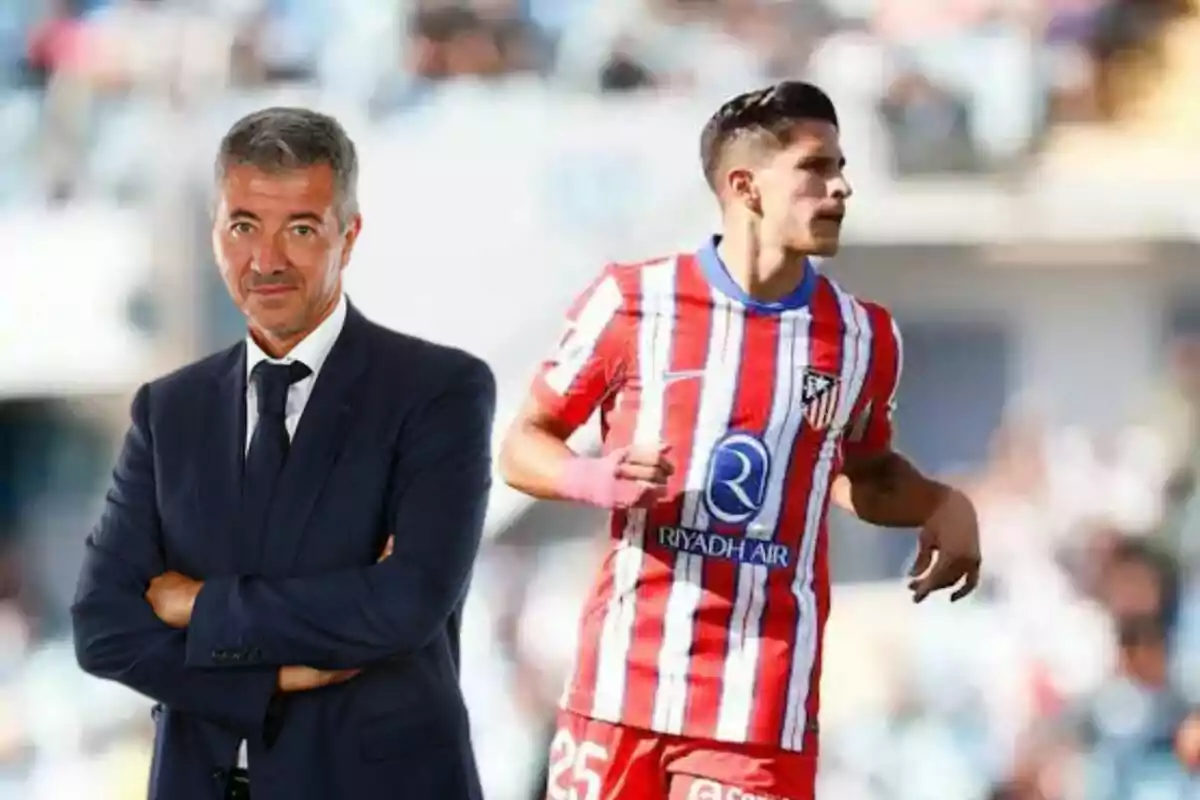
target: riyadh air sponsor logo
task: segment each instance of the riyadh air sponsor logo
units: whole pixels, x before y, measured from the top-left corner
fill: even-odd
[[[773,568],[788,569],[793,562],[793,554],[788,546],[773,541],[748,538],[738,535],[725,534],[676,526],[661,526],[657,532],[658,545],[669,549],[712,558]]]

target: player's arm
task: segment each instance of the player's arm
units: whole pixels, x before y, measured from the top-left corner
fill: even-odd
[[[606,508],[639,505],[656,500],[663,493],[670,466],[661,447],[618,448],[597,459],[579,455],[566,444],[570,437],[622,384],[635,325],[614,272],[610,268],[576,301],[568,315],[566,331],[552,357],[544,363],[534,381],[532,390],[505,436],[499,455],[500,476],[512,487],[539,499],[575,501]]]
[[[954,492],[952,488],[925,475],[903,455],[888,447],[876,452],[863,452],[847,458],[842,471],[834,485],[833,498],[835,502],[864,521],[878,526],[892,528],[912,528],[921,526],[931,517],[935,510],[950,498]]]
[[[833,501],[868,523],[884,527],[909,528],[922,526],[948,495],[950,488],[927,477],[906,458],[894,450],[892,443],[892,423],[902,366],[902,345],[898,330],[890,316],[878,306],[867,305],[874,332],[872,339],[871,370],[866,389],[865,400],[845,437],[843,448],[843,467],[833,487]]]
[[[868,307],[875,332],[872,357],[873,367],[866,402],[858,419],[854,420],[844,443],[842,470],[833,487],[833,500],[866,522],[888,528],[922,528],[913,576],[929,573],[911,584],[918,600],[935,590],[952,586],[965,577],[965,584],[954,596],[954,600],[972,591],[977,581],[980,563],[976,514],[972,502],[959,490],[927,476],[893,447],[893,416],[902,366],[902,342],[892,317],[876,305]]]

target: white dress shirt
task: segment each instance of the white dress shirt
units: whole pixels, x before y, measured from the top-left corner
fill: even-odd
[[[311,370],[311,375],[289,386],[286,402],[285,423],[289,438],[293,438],[318,376],[344,326],[347,310],[347,301],[343,293],[332,313],[315,329],[282,358],[276,359],[267,355],[249,335],[246,339],[246,438],[245,447],[248,452],[254,430],[258,421],[257,388],[249,378],[255,366],[263,361],[279,364],[302,363]],[[244,769],[248,766],[247,742],[243,741],[239,747],[238,766]]]

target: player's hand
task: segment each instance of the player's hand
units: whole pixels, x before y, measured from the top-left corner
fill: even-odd
[[[314,668],[302,666],[286,666],[281,668],[278,673],[277,684],[278,690],[285,693],[302,692],[342,683],[351,679],[359,674],[360,670],[355,669],[339,670],[319,670]]]
[[[951,601],[958,601],[972,592],[978,584],[981,565],[978,519],[973,503],[966,495],[957,490],[952,490],[944,501],[927,521],[918,537],[918,554],[911,570],[909,588],[913,593],[914,602],[921,602],[932,592],[958,587],[951,596]]]
[[[176,572],[169,571],[152,579],[144,595],[158,617],[169,626],[177,628],[186,628],[190,621],[196,598],[203,587],[203,583]]]
[[[674,466],[668,456],[670,446],[659,444],[655,445],[634,445],[618,448],[600,457],[576,457],[566,460],[555,491],[560,499],[582,502],[595,507],[607,509],[625,509],[651,506],[661,501],[667,494],[667,482],[674,471]]]
[[[652,445],[633,445],[616,450],[608,456],[615,480],[613,495],[613,508],[649,507],[661,501],[667,495],[667,484],[676,467],[669,457],[670,446],[665,444]]]

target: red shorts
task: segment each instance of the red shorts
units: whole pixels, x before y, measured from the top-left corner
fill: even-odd
[[[813,800],[815,796],[816,756],[753,745],[733,744],[685,738],[592,720],[563,710],[559,716],[559,727],[551,746],[547,800]]]

